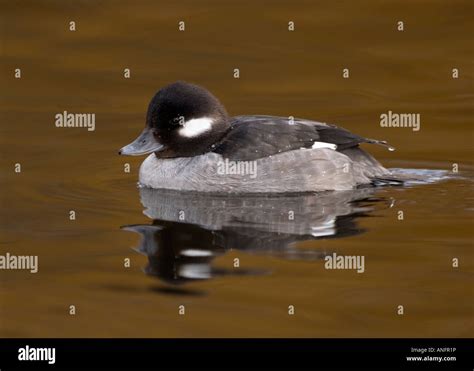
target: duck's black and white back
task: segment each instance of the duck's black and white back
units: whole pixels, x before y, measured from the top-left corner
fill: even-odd
[[[349,190],[361,185],[392,180],[391,173],[370,155],[358,146],[362,143],[388,145],[384,142],[365,138],[338,127],[314,121],[270,116],[238,116],[230,118],[218,100],[205,89],[181,81],[170,85],[159,91],[151,101],[148,111],[146,128],[136,141],[120,150],[124,154],[143,154],[152,152],[141,165],[139,176],[140,183],[146,187],[200,192],[269,193],[307,192],[333,190]]]

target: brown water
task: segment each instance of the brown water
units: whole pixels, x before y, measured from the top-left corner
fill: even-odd
[[[473,336],[473,193],[472,189],[473,45],[473,1],[347,2],[261,2],[257,1],[219,2],[52,1],[41,2],[2,2],[1,135],[1,254],[39,255],[39,272],[1,271],[0,336],[117,337],[283,336],[288,337],[442,337]],[[424,173],[432,183],[337,195],[308,195],[277,199],[216,199],[140,191],[136,185],[141,158],[117,157],[117,149],[134,139],[143,125],[148,100],[159,87],[178,79],[199,83],[217,95],[231,114],[264,114],[301,117],[335,123],[361,135],[388,140],[398,151],[369,148],[388,167],[443,170],[447,173]],[[55,128],[54,115],[62,111],[96,113],[96,130]],[[324,269],[323,255],[333,253],[365,256],[365,272]],[[388,111],[421,114],[421,130],[379,127],[379,115]],[[180,207],[189,212],[188,224],[175,219]],[[296,209],[294,222],[285,218],[289,208]],[[186,32],[177,31],[179,20],[186,20]],[[22,68],[22,79],[14,79],[14,68]],[[342,79],[342,68],[350,68],[350,79]],[[131,68],[131,79],[123,78],[123,68]],[[75,33],[67,30],[71,20],[77,22]],[[396,30],[398,20],[405,21],[403,33]],[[288,21],[295,21],[295,32],[287,31]],[[233,68],[240,68],[240,79],[233,79]],[[459,68],[459,79],[452,79],[452,68]],[[178,305],[185,305],[186,315],[178,315]],[[69,210],[76,210],[76,221],[69,220]],[[76,316],[69,315],[69,305],[76,305]],[[21,163],[21,173],[14,173],[14,163]],[[131,163],[131,173],[124,173],[124,163]],[[404,305],[404,316],[397,315],[397,306]],[[459,259],[459,268],[452,268],[453,257]],[[459,164],[459,173],[452,174],[453,163]],[[140,248],[139,235],[128,230],[146,235]],[[288,305],[295,307],[295,315],[288,315]],[[131,268],[124,268],[125,259],[130,258]],[[234,268],[234,258],[240,259],[240,268]],[[398,220],[398,211],[404,211],[404,220]]]

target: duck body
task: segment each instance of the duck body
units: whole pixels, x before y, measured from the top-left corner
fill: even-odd
[[[270,116],[243,116],[229,117],[220,102],[206,90],[195,85],[179,82],[170,85],[159,91],[152,100],[148,110],[146,127],[142,134],[131,144],[121,149],[120,154],[133,155],[150,153],[140,167],[139,182],[142,186],[159,189],[220,193],[291,193],[354,189],[360,186],[396,181],[388,170],[358,145],[362,143],[378,144],[388,146],[385,142],[364,138],[336,126],[309,120]]]

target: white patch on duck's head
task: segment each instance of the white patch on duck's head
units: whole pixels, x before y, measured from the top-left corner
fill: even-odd
[[[201,118],[197,118],[186,121],[178,131],[179,135],[183,137],[190,138],[196,137],[202,134],[211,130],[212,128],[213,119],[208,117],[203,117]]]

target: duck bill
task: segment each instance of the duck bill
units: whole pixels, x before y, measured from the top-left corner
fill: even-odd
[[[157,152],[162,151],[165,147],[161,143],[157,142],[150,128],[145,128],[141,134],[131,143],[125,146],[119,150],[119,155],[125,155],[136,156],[148,154],[153,152]]]

